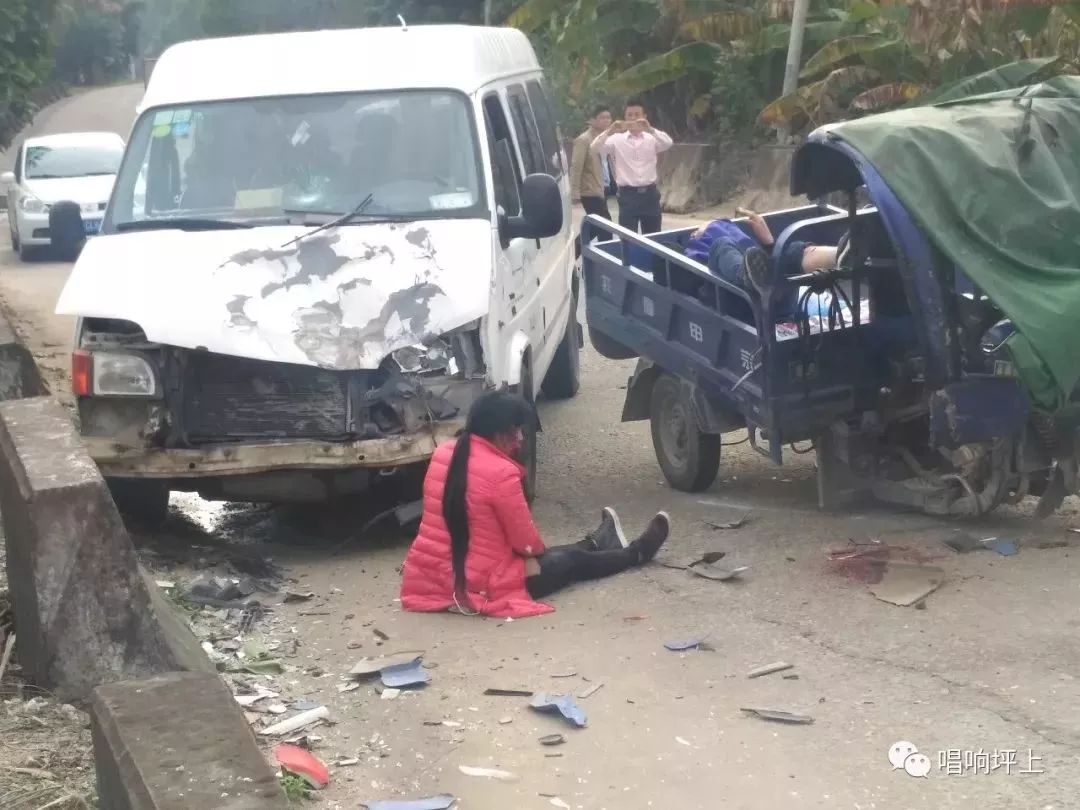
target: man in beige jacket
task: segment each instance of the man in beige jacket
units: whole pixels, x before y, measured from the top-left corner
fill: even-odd
[[[576,138],[573,144],[570,172],[571,194],[573,203],[580,202],[587,214],[597,214],[610,221],[611,215],[606,202],[606,198],[612,190],[613,182],[608,159],[590,149],[592,142],[611,125],[612,117],[609,108],[601,106],[595,109],[590,124],[590,128]]]

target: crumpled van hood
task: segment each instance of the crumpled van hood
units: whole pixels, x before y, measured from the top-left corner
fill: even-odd
[[[280,226],[205,232],[162,230],[98,236],[88,241],[59,298],[56,314],[121,319],[139,324],[151,342],[257,359],[344,370],[376,368],[390,352],[469,323],[488,312],[491,277],[491,226],[486,220],[455,220],[354,224],[329,229],[293,242],[310,227]]]

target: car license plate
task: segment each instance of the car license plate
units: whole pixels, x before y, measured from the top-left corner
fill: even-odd
[[[96,235],[100,230],[102,220],[98,219],[92,219],[83,221],[85,235]]]

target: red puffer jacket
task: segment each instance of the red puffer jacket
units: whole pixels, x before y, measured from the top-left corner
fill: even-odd
[[[553,612],[554,608],[531,599],[525,587],[525,557],[542,554],[546,548],[531,517],[522,486],[524,469],[489,442],[474,435],[470,439],[466,501],[470,537],[466,565],[466,589],[471,605],[460,605],[490,616],[521,618]],[[442,611],[454,605],[454,579],[451,551],[451,538],[443,516],[443,494],[455,442],[439,446],[433,455],[424,483],[422,523],[405,559],[401,592],[402,607],[410,611]]]

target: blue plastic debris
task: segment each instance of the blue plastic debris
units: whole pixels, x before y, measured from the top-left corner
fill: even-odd
[[[409,800],[380,800],[363,804],[369,810],[448,810],[456,801],[456,797],[446,794],[441,794],[434,796]]]
[[[576,703],[573,697],[568,695],[550,695],[546,693],[538,693],[530,703],[530,707],[539,712],[546,713],[561,713],[563,717],[578,727],[585,727],[588,721],[585,714]]]
[[[1004,556],[1012,556],[1018,554],[1018,547],[1015,541],[993,538],[984,542],[985,547],[998,553]]]
[[[380,678],[383,685],[392,688],[401,688],[426,684],[430,681],[430,674],[422,667],[422,659],[418,658],[411,662],[387,667],[380,671]]]
[[[664,647],[670,651],[685,651],[699,648],[703,643],[705,639],[701,638],[700,639],[680,640],[665,642]]]

